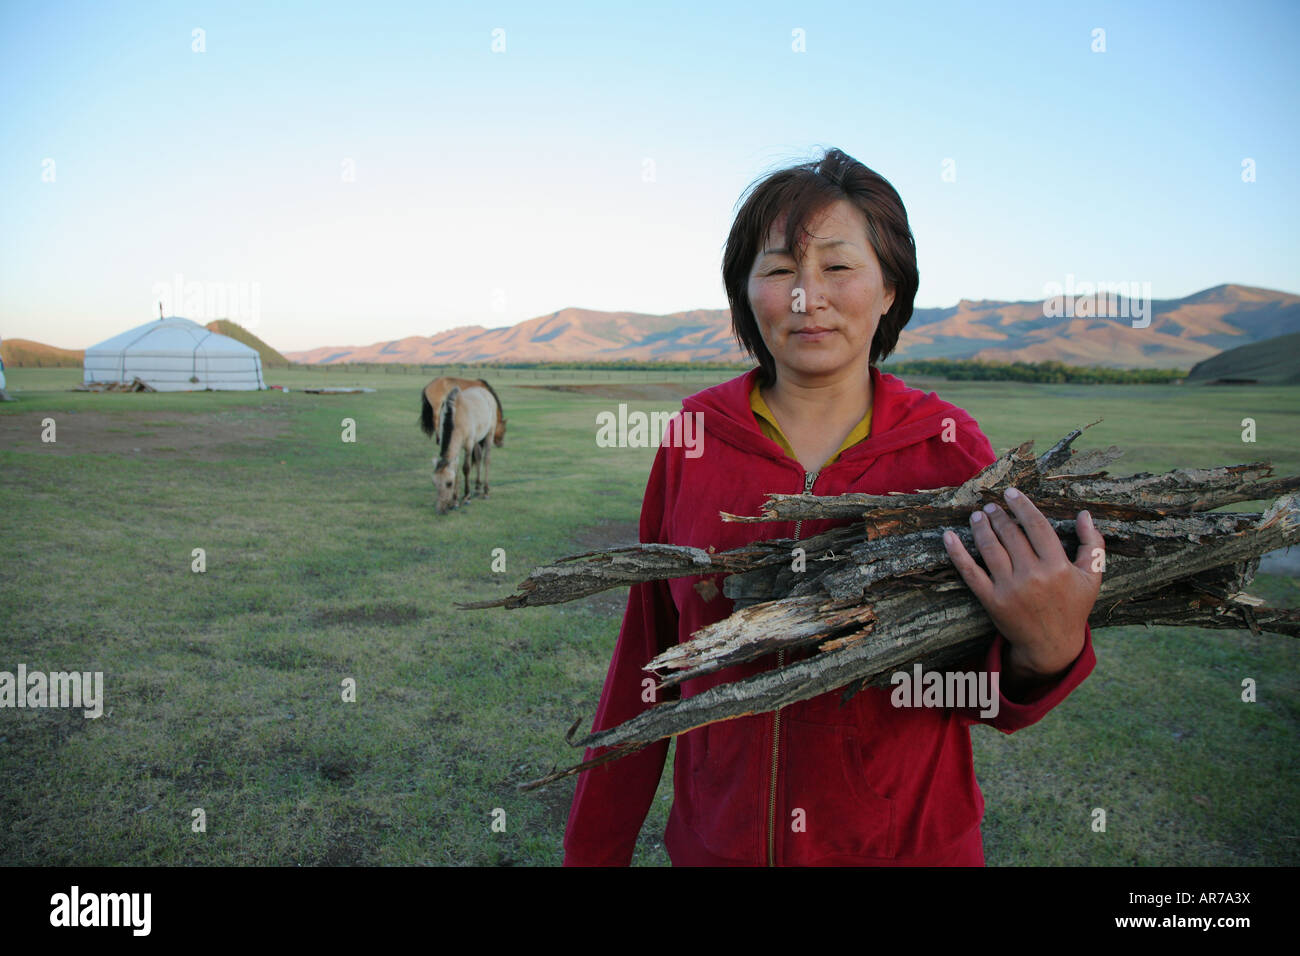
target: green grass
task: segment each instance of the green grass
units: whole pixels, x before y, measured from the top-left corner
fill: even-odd
[[[67,391],[80,370],[12,369],[0,422],[31,423],[31,439],[1,445],[0,669],[105,671],[105,717],[91,721],[64,710],[0,710],[0,863],[545,865],[559,863],[572,782],[524,795],[514,785],[579,757],[562,739],[572,720],[592,715],[618,628],[616,605],[591,601],[518,611],[457,612],[452,603],[505,594],[533,567],[584,546],[602,522],[633,529],[653,449],[595,450],[595,414],[612,400],[518,387],[553,382],[717,382],[727,373],[493,371],[510,420],[505,448],[493,450],[492,497],[437,518],[430,477],[433,446],[416,428],[420,375],[269,371],[294,392],[94,395]],[[986,797],[985,856],[993,864],[1294,864],[1298,858],[1296,644],[1246,633],[1134,628],[1097,631],[1098,670],[1044,722],[1007,737],[982,727],[973,732],[977,770]],[[1125,446],[1122,472],[1272,458],[1282,472],[1300,471],[1300,389],[1058,386],[938,382],[924,384],[974,414],[999,449],[1029,437],[1048,442],[1075,425],[1103,419],[1080,444]],[[70,435],[81,413],[107,415],[121,445],[151,434],[162,446],[68,453],[40,447],[40,419],[52,416]],[[665,775],[635,861],[659,866],[671,781]],[[1300,604],[1295,580],[1262,576],[1255,591],[1277,603]],[[371,385],[376,394],[321,396],[296,391],[306,383]],[[1258,443],[1241,443],[1241,418],[1255,418]],[[357,443],[340,442],[342,418],[357,419]],[[1244,677],[1257,681],[1258,703],[1240,702]],[[507,573],[490,571],[494,547],[506,549]],[[1107,810],[1107,832],[1093,833],[1091,811]],[[206,572],[191,572],[192,549],[206,550]],[[357,703],[340,699],[344,679],[356,680]],[[205,810],[207,832],[191,832],[193,809]],[[506,811],[506,832],[491,831],[494,809]],[[219,444],[194,440],[220,425]]]

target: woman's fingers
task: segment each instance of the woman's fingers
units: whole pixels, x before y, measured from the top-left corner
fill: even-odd
[[[1075,562],[1075,566],[1090,573],[1099,575],[1105,572],[1105,545],[1104,538],[1096,527],[1089,512],[1081,511],[1076,518],[1076,532],[1080,543]]]
[[[1047,519],[1028,497],[1014,488],[1009,488],[1003,493],[1008,506],[1014,513],[1029,542],[1039,558],[1046,559],[1057,557],[1068,559],[1055,530]]]
[[[983,509],[989,524],[1009,557],[1011,570],[1015,571],[1027,567],[1038,559],[1034,549],[1014,520],[995,504],[985,504]]]
[[[990,515],[981,510],[972,513],[970,520],[972,535],[977,548],[994,581],[1002,580],[1012,574],[1012,558],[1004,547],[1002,542],[991,526]]]
[[[945,531],[943,538],[944,545],[957,570],[967,585],[981,602],[992,593],[993,585],[988,576],[969,553],[953,531]]]

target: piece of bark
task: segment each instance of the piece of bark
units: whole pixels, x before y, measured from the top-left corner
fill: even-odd
[[[1273,469],[1264,462],[1207,469],[1179,469],[1158,475],[1144,474],[1115,478],[1105,475],[1050,475],[1016,486],[1033,499],[1036,506],[1057,510],[1083,501],[1103,512],[1101,505],[1110,505],[1115,516],[1139,517],[1202,511],[1244,501],[1267,500],[1300,488],[1300,476],[1272,479]],[[884,526],[893,514],[919,508],[930,511],[936,524],[942,524],[963,511],[968,512],[991,500],[998,500],[1007,483],[994,483],[983,487],[984,495],[971,488],[960,496],[942,494],[944,490],[904,495],[868,495],[855,493],[833,496],[771,494],[758,516],[723,515],[726,521],[761,522],[858,518]]]
[[[643,745],[725,719],[764,712],[859,682],[869,683],[916,662],[980,647],[993,637],[993,624],[973,594],[963,586],[949,589],[911,588],[892,581],[886,592],[870,604],[876,619],[872,634],[845,647],[731,683],[718,685],[691,697],[658,705],[617,726],[570,741],[574,746],[595,747],[636,743]],[[1124,602],[1132,602],[1184,578],[1227,565],[1250,561],[1269,551],[1300,541],[1300,508],[1294,496],[1286,496],[1242,530],[1207,539],[1187,539],[1179,549],[1151,558],[1107,568],[1101,594],[1089,622],[1104,627]],[[814,616],[826,610],[807,604]],[[824,630],[826,640],[840,636]],[[1204,617],[1206,609],[1198,607],[1195,614]],[[797,609],[792,622],[802,623]]]
[[[724,583],[724,592],[740,608],[782,596],[798,596],[823,591],[838,601],[860,598],[864,589],[885,578],[946,567],[951,564],[942,540],[945,530],[953,530],[974,557],[979,558],[964,511],[962,523],[952,528],[938,527],[893,537],[879,538],[850,545],[844,553],[833,557],[822,554],[812,556],[802,572],[793,570],[790,564],[767,566],[729,577]],[[1146,522],[1114,521],[1094,515],[1094,521],[1106,540],[1108,555],[1134,555],[1155,553],[1161,542],[1192,534],[1202,536],[1231,532],[1250,517],[1230,514],[1175,517]],[[1075,521],[1048,519],[1058,533],[1066,535],[1065,548],[1072,559],[1076,552]]]
[[[1070,519],[1085,506],[1096,519],[1134,520],[1207,510],[1245,501],[1267,500],[1300,488],[1300,475],[1276,479],[1266,462],[1212,469],[1181,469],[1160,475],[1142,474],[1126,478],[1057,476],[1042,481],[1046,495],[1024,488],[1040,511],[1051,518]],[[568,556],[532,572],[515,593],[502,598],[457,604],[460,609],[513,608],[566,602],[605,590],[639,582],[719,573],[736,574],[789,564],[795,542],[787,538],[753,542],[731,551],[711,553],[700,548],[662,544],[638,544]],[[1012,469],[1009,456],[1003,469],[981,471],[984,480],[914,496],[772,496],[781,518],[753,520],[809,520],[863,516],[861,512],[843,514],[838,500],[852,497],[855,510],[863,497],[882,501],[859,526],[835,529],[797,543],[811,563],[821,559],[822,551],[846,547],[852,542],[906,534],[947,525],[962,525],[970,512],[988,501],[1001,501],[1000,487],[986,482]],[[900,509],[893,501],[918,501]],[[974,501],[974,505],[952,505],[952,501]]]
[[[1030,441],[1015,447],[960,485],[907,494],[870,495],[853,493],[838,496],[770,495],[759,517],[722,515],[723,520],[778,521],[861,518],[863,525],[844,534],[827,533],[799,543],[810,560],[820,560],[824,551],[858,538],[868,540],[963,523],[969,512],[990,501],[1000,501],[1006,487],[1017,486],[1048,518],[1071,519],[1084,506],[1098,519],[1134,520],[1203,511],[1245,501],[1267,500],[1300,488],[1300,476],[1274,479],[1272,467],[1263,462],[1207,469],[1178,469],[1159,475],[1141,474],[1118,478],[1102,474],[1073,475],[1070,463],[1083,459],[1081,467],[1114,458],[1116,449],[1072,455],[1072,443],[1082,433],[1078,428],[1057,441],[1045,454],[1034,458]],[[461,609],[510,608],[559,603],[639,582],[721,573],[734,574],[783,565],[795,543],[779,540],[757,541],[725,553],[668,544],[636,544],[572,555],[534,571],[514,594],[491,600],[457,604]]]
[[[1254,616],[1260,629],[1300,638],[1300,610],[1262,608],[1260,600],[1241,593],[1259,561],[1255,560],[1213,569],[1174,582],[1143,597],[1114,599],[1097,605],[1089,621],[1094,628],[1138,625],[1238,629],[1251,627],[1250,620]],[[591,759],[519,786],[522,791],[532,790],[593,767],[603,765],[644,748],[650,743],[635,740],[610,747]],[[923,668],[932,671],[967,663],[987,646],[988,637],[977,635],[933,650],[923,663]],[[905,670],[917,661],[905,661],[894,668],[881,668],[875,676],[847,681],[842,695],[845,700],[868,685],[885,686],[894,670]],[[587,739],[572,739],[580,720],[571,727],[565,739],[576,746],[587,746]],[[957,580],[941,584],[945,591],[965,587]],[[694,725],[699,726],[715,721],[704,720]],[[685,727],[677,734],[694,728]]]
[[[533,572],[514,595],[461,607],[521,606],[554,603],[641,581],[725,574],[724,593],[736,603],[731,616],[697,632],[653,661],[664,688],[785,649],[792,652],[792,663],[652,708],[622,725],[575,739],[576,723],[567,736],[571,744],[602,749],[594,760],[548,775],[533,786],[614,759],[667,737],[721,720],[766,711],[837,689],[848,695],[916,662],[929,667],[978,655],[993,636],[993,623],[952,567],[941,538],[949,524],[974,554],[967,518],[972,511],[1017,486],[1050,519],[1072,557],[1077,546],[1073,517],[1086,507],[1106,540],[1106,566],[1102,590],[1089,621],[1095,627],[1140,623],[1180,626],[1246,628],[1300,636],[1300,612],[1265,607],[1242,592],[1260,554],[1297,541],[1299,477],[1275,478],[1268,463],[1113,477],[1096,470],[1114,460],[1118,450],[1073,454],[1074,431],[1035,459],[1030,442],[1017,446],[959,486],[893,495],[770,496],[756,521],[856,520],[802,540],[764,539],[725,552],[663,544],[640,544],[571,556]],[[1284,495],[1264,515],[1206,514],[1209,508]],[[804,550],[802,572],[790,567],[795,546]]]
[[[847,695],[867,685],[886,683],[890,674],[919,662],[929,671],[980,652],[991,639],[994,626],[968,589],[958,580],[910,586],[905,579],[893,579],[873,605],[844,609],[806,599],[788,599],[758,610],[758,617],[796,629],[783,640],[774,636],[765,653],[779,647],[793,648],[819,642],[826,653],[736,682],[720,685],[684,700],[662,704],[617,727],[574,740],[571,731],[567,739],[575,746],[616,749],[521,787],[531,789],[631,753],[658,740],[726,719],[767,711],[843,687]],[[1262,516],[1200,516],[1216,520],[1205,525],[1208,535],[1225,520],[1236,527],[1226,539],[1184,535],[1181,548],[1150,558],[1108,560],[1107,577],[1089,622],[1096,628],[1132,624],[1232,628],[1300,636],[1300,611],[1266,608],[1240,594],[1215,593],[1211,587],[1227,561],[1237,566],[1257,560],[1260,554],[1300,541],[1296,501],[1289,498]],[[679,661],[695,666],[663,682],[665,687],[749,658],[742,653],[711,660],[705,650],[683,644],[677,650]],[[863,624],[867,625],[843,632],[843,625]],[[1162,530],[1177,536],[1177,525]],[[1163,540],[1157,528],[1151,539]],[[736,634],[736,648],[745,644]]]

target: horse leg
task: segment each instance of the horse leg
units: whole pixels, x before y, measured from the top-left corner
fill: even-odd
[[[482,476],[483,460],[482,443],[478,443],[474,445],[473,456],[475,475],[475,494],[481,495],[483,491],[483,483]]]
[[[483,470],[483,490],[482,495],[485,499],[489,494],[490,455],[492,439],[491,432],[488,437],[484,439],[483,446],[482,466]]]
[[[464,496],[461,503],[469,500],[470,496],[470,479],[469,474],[472,464],[472,451],[466,448],[462,456],[462,473],[464,481]]]
[[[476,490],[482,497],[486,497],[488,491],[486,478],[488,463],[488,450],[490,446],[490,439],[485,439],[478,444],[476,460]]]

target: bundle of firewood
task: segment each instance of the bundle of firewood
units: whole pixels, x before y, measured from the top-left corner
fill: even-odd
[[[77,391],[104,392],[155,392],[156,389],[136,376],[132,382],[92,382],[79,384],[70,389]]]
[[[572,745],[613,748],[597,758],[524,785],[529,789],[709,723],[773,709],[841,688],[846,697],[918,662],[933,671],[981,651],[995,635],[994,624],[955,570],[943,544],[943,533],[952,529],[978,561],[967,519],[970,513],[1014,486],[1025,493],[1053,524],[1070,556],[1078,547],[1073,516],[1087,509],[1106,542],[1104,583],[1089,622],[1093,628],[1135,624],[1247,629],[1300,636],[1300,611],[1270,608],[1244,593],[1263,554],[1300,540],[1300,477],[1275,478],[1268,463],[1112,477],[1100,469],[1120,457],[1118,448],[1073,453],[1076,429],[1036,459],[1026,441],[959,486],[908,494],[772,495],[758,517],[723,515],[729,521],[779,521],[854,518],[854,522],[803,540],[764,540],[722,553],[664,544],[643,544],[577,554],[536,570],[508,598],[460,605],[464,608],[518,607],[562,602],[641,581],[727,573],[723,592],[734,601],[733,613],[647,663],[665,687],[782,649],[815,647],[818,653],[748,678],[720,685],[685,699],[661,703],[619,726],[574,739],[575,723],[567,736]],[[1264,513],[1208,513],[1221,506],[1250,501],[1274,501]]]

